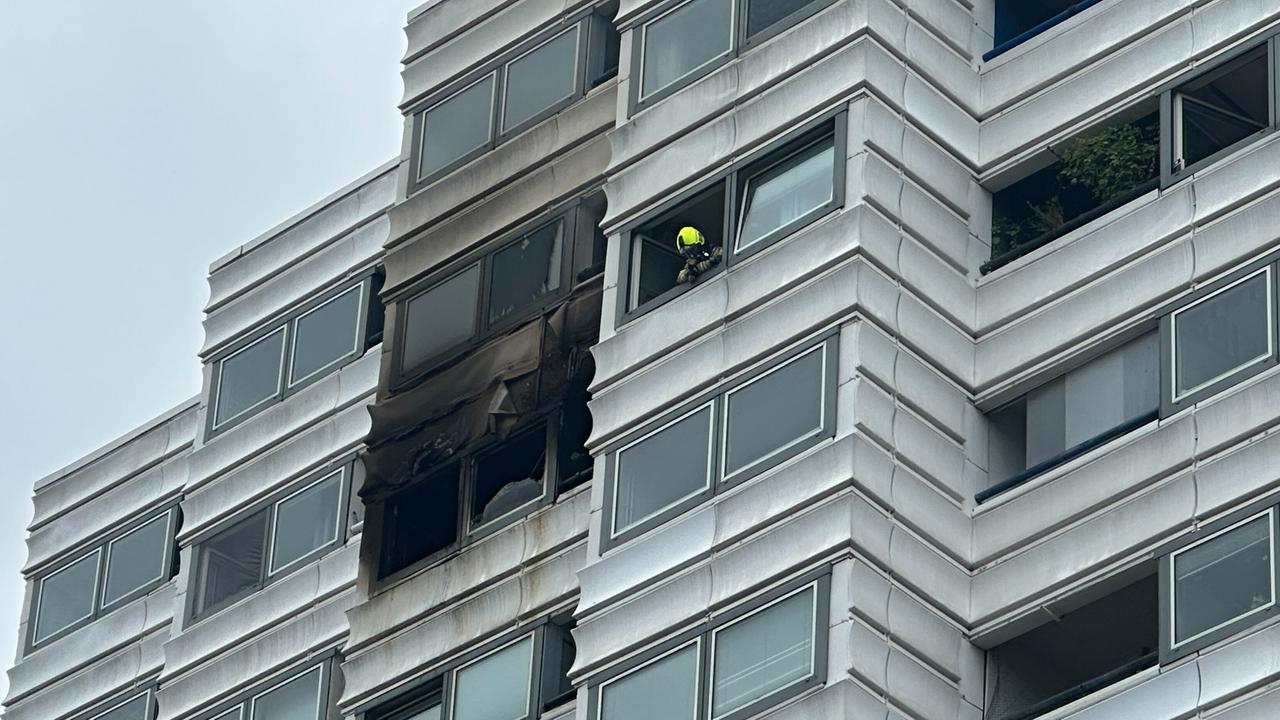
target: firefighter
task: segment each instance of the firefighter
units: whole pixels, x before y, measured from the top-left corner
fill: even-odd
[[[689,225],[681,228],[677,234],[676,243],[679,253],[685,260],[685,266],[678,272],[677,283],[694,283],[699,276],[719,264],[722,256],[722,248],[718,246],[709,247],[705,237],[699,230]]]

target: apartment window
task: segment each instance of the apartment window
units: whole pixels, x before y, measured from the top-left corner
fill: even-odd
[[[147,593],[169,580],[172,575],[174,556],[173,538],[176,532],[177,510],[169,510],[128,526],[52,570],[36,578],[32,620],[28,648],[33,649],[49,641],[62,636],[129,601]]]
[[[755,715],[824,682],[825,676],[826,636],[829,596],[829,574],[824,574],[797,587],[774,592],[730,610],[689,636],[637,658],[628,668],[593,688],[594,720],[645,720],[656,717],[690,720],[735,720]]]
[[[1274,613],[1276,608],[1277,559],[1276,555],[1277,509],[1273,507],[1224,527],[1169,554],[1161,570],[1166,574],[1163,613],[1167,656],[1166,661],[1213,643]]]
[[[412,193],[571,104],[617,70],[617,33],[605,16],[587,11],[543,32],[467,75],[458,83],[424,102],[413,114],[414,131]]]
[[[1159,334],[1151,331],[1048,382],[990,414],[989,472],[996,484],[976,496],[979,503],[1155,419],[1159,409]]]
[[[382,509],[382,530],[379,577],[386,578],[454,546],[459,536],[459,467],[450,465],[387,498]]]
[[[1156,664],[1158,660],[1157,575],[1150,574],[1087,604],[1055,613],[1055,619],[986,651],[986,717],[990,720],[1030,720],[1122,680]]]
[[[1276,301],[1275,264],[1268,264],[1230,276],[1192,295],[1165,317],[1162,324],[1165,363],[1168,369],[1163,412],[1170,414],[1276,364],[1277,352],[1275,311]]]
[[[693,226],[705,236],[713,264],[701,277],[715,273],[788,236],[843,205],[845,116],[842,112],[831,119],[826,119],[756,156],[732,165],[725,173],[693,193],[631,226],[624,233],[624,253],[620,276],[626,280],[625,302],[621,310],[624,321],[648,311],[687,291],[699,280],[680,277],[687,263],[677,250],[675,238],[682,227]]]
[[[994,47],[983,56],[983,60],[990,60],[1070,18],[1074,15],[1100,2],[1100,0],[997,0],[995,7]]]
[[[76,720],[150,720],[154,717],[155,705],[152,689],[131,692],[123,698],[116,698],[104,704],[104,706],[79,716]]]
[[[607,451],[610,482],[605,490],[609,530],[605,545],[617,544],[646,531],[712,496],[718,489],[742,481],[767,470],[834,435],[835,339],[831,334],[826,339],[768,363],[714,393],[672,414]]]
[[[1177,173],[1193,168],[1204,161],[1273,128],[1272,110],[1273,94],[1269,66],[1269,47],[1264,45],[1225,65],[1171,91],[1173,172]]]
[[[406,367],[418,366],[448,348],[463,342],[476,335],[477,323],[473,310],[478,304],[481,267],[477,264],[469,267],[423,292],[405,303],[405,332],[402,347],[402,361]]]
[[[548,442],[546,426],[538,426],[533,430],[499,445],[490,451],[479,453],[472,464],[473,476],[470,482],[470,526],[475,529],[512,515],[543,499],[547,488],[545,480]]]
[[[195,720],[323,720],[329,716],[332,675],[332,660],[312,665],[300,670],[295,669],[273,678],[209,711],[197,715]]]
[[[364,350],[382,340],[382,309],[376,295],[381,286],[382,275],[375,272],[365,277],[361,282],[307,303],[268,325],[258,336],[212,359],[214,380],[210,395],[209,430],[211,434],[230,427],[362,354]]]
[[[344,524],[352,464],[345,465],[310,477],[274,497],[264,505],[206,539],[195,543],[191,618],[198,619],[205,617],[260,589],[273,580],[335,548],[345,541]]]
[[[633,66],[638,68],[639,82],[632,96],[632,105],[637,108],[656,101],[703,77],[747,47],[767,39],[797,24],[830,4],[829,0],[688,0],[663,10],[639,25]]]

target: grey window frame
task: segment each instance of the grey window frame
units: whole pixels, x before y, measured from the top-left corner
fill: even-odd
[[[470,352],[504,330],[514,327],[535,316],[557,303],[572,292],[572,271],[580,232],[591,232],[592,227],[584,202],[576,201],[491,241],[483,242],[480,248],[387,298],[386,303],[396,307],[394,326],[394,346],[389,390],[398,392],[416,383],[435,370]],[[493,258],[502,251],[545,228],[559,222],[564,223],[561,239],[561,263],[559,287],[533,303],[493,323],[489,323],[489,293],[493,279]],[[481,269],[474,314],[475,331],[470,338],[445,348],[413,366],[405,366],[404,351],[408,325],[407,311],[408,304],[475,265]]]
[[[760,594],[712,615],[692,628],[637,654],[614,667],[603,677],[589,683],[587,717],[591,720],[603,720],[602,690],[610,684],[643,669],[664,658],[694,645],[698,648],[698,673],[695,698],[696,720],[745,720],[826,684],[828,675],[827,658],[829,632],[832,568],[826,564],[775,586]],[[713,688],[714,636],[719,631],[811,588],[814,592],[813,641],[813,670],[807,679],[781,688],[768,695],[714,719],[711,714]]]
[[[157,688],[156,683],[151,681],[119,694],[89,710],[74,716],[75,720],[95,720],[143,696],[148,697],[146,716],[147,720],[153,720],[158,710],[155,695]]]
[[[336,287],[331,287],[277,315],[246,336],[214,354],[208,362],[212,369],[205,423],[205,439],[210,439],[237,426],[271,406],[288,398],[362,356],[370,335],[371,309],[381,277],[381,267],[370,267],[349,277]],[[302,378],[291,380],[298,320],[330,302],[335,301],[357,287],[361,296],[356,324],[353,328],[354,350]],[[232,357],[278,334],[284,334],[275,393],[222,422],[217,422],[217,411],[221,393],[223,363]]]
[[[231,518],[201,532],[190,541],[192,548],[192,564],[184,606],[184,627],[188,628],[224,611],[344,545],[351,535],[352,488],[356,480],[356,461],[354,453],[304,475],[237,513]],[[341,473],[337,513],[338,531],[336,539],[315,549],[273,573],[271,567],[271,556],[275,540],[278,507],[281,502],[327,479],[337,473]],[[200,585],[200,562],[207,542],[264,512],[267,516],[264,529],[263,558],[257,583],[222,599],[209,607],[197,612],[198,597],[202,589]]]
[[[23,647],[24,655],[58,640],[170,582],[174,575],[173,570],[177,552],[175,538],[180,519],[180,512],[176,503],[171,502],[158,508],[132,516],[127,523],[123,523],[80,547],[32,579],[33,587],[28,629],[24,634]],[[138,530],[153,521],[167,516],[167,539],[164,558],[165,571],[161,579],[151,581],[104,605],[103,599],[110,546],[116,541]],[[91,612],[86,616],[44,637],[37,639],[37,631],[44,581],[81,560],[96,553],[97,560]]]
[[[728,0],[731,4],[731,26],[725,29],[731,38],[727,50],[647,96],[641,97],[641,79],[643,72],[645,35],[649,26],[695,0],[677,0],[663,5],[641,15],[626,28],[633,33],[632,48],[630,60],[633,80],[630,84],[628,103],[628,118],[695,83],[736,59],[745,52],[760,45],[805,21],[834,4],[836,0],[814,0],[751,36],[747,35],[747,9],[749,0]]]
[[[836,383],[839,358],[839,327],[826,330],[790,347],[786,350],[670,411],[605,447],[601,452],[606,458],[602,521],[601,552],[607,552],[645,534],[700,505],[721,492],[749,481],[835,437]],[[727,435],[726,400],[729,394],[818,349],[824,354],[822,386],[822,429],[772,452],[730,477],[724,475],[724,449]],[[710,475],[705,489],[675,502],[619,531],[615,528],[616,516],[618,457],[620,452],[707,407],[711,409],[711,424],[709,458]]]
[[[693,289],[697,283],[678,284],[644,303],[631,307],[633,285],[637,282],[632,270],[634,247],[639,241],[635,234],[638,229],[719,185],[724,184],[725,204],[722,222],[723,260],[700,278],[699,282],[732,269],[737,263],[786,240],[802,229],[843,208],[845,204],[848,120],[847,105],[842,104],[805,122],[776,141],[734,162],[711,178],[681,192],[623,227],[618,274],[619,289],[615,325],[621,327]],[[748,180],[764,173],[828,137],[832,139],[834,151],[833,182],[831,200],[768,234],[741,251],[735,250],[745,199],[744,189]]]
[[[543,29],[513,48],[490,60],[413,105],[404,113],[411,118],[411,143],[407,195],[411,196],[516,136],[582,99],[591,88],[593,75],[604,70],[593,55],[598,49],[592,40],[599,23],[609,24],[608,20],[590,8],[575,13],[555,25]],[[574,90],[570,95],[509,129],[503,129],[502,123],[505,101],[506,72],[509,64],[555,39],[563,32],[575,26],[578,33],[576,64],[574,71]],[[424,123],[425,114],[476,83],[492,75],[494,84],[488,120],[488,141],[438,169],[425,174],[420,173],[425,128]]]
[[[335,694],[334,690],[335,666],[338,661],[338,649],[330,649],[291,666],[285,670],[277,673],[245,690],[236,693],[230,697],[212,704],[192,716],[192,720],[224,720],[229,717],[239,720],[253,720],[253,705],[256,699],[290,682],[316,670],[320,669],[318,708],[318,720],[328,720],[335,716],[334,707]],[[236,712],[240,714],[229,715]]]
[[[1160,323],[1161,371],[1160,417],[1166,418],[1280,364],[1280,292],[1276,291],[1280,283],[1280,268],[1277,264],[1278,253],[1271,253],[1267,257],[1250,263],[1243,267],[1205,285],[1194,292],[1178,300],[1161,313]],[[1255,276],[1260,273],[1268,273],[1268,324],[1270,352],[1267,357],[1243,365],[1225,375],[1210,381],[1181,396],[1175,396],[1175,315]]]
[[[1206,527],[1203,532],[1179,542],[1159,558],[1159,591],[1160,664],[1164,665],[1200,651],[1238,633],[1244,629],[1258,625],[1280,614],[1280,557],[1276,556],[1280,540],[1280,506],[1273,504],[1259,508],[1255,506],[1236,511],[1227,517]],[[1268,518],[1271,558],[1272,602],[1178,643],[1174,643],[1175,624],[1173,615],[1175,611],[1173,579],[1173,563],[1177,555],[1194,548],[1264,516]]]

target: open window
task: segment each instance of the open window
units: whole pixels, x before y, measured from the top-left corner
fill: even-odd
[[[459,534],[459,469],[455,463],[441,469],[413,485],[389,497],[385,502],[382,512],[381,558],[379,566],[379,576],[385,578],[454,546]]]
[[[983,60],[990,60],[1066,20],[1076,14],[1098,3],[1101,0],[995,0],[995,20],[993,49],[983,55]]]
[[[726,202],[726,187],[724,182],[717,182],[712,186],[657,217],[635,228],[631,234],[631,247],[628,310],[659,304],[681,291],[682,285],[678,280],[681,271],[685,266],[685,260],[677,250],[676,237],[681,228],[688,226],[699,230],[706,239],[708,251],[715,255],[723,255]]]
[[[1157,576],[1153,573],[1101,598],[1067,611],[1053,613],[1057,618],[987,651],[986,720],[1030,720],[1115,683],[1157,663],[1159,648],[1157,606]]]
[[[1274,123],[1272,106],[1273,98],[1269,46],[1263,45],[1190,82],[1176,88],[1171,92],[1173,175],[1188,172],[1205,161],[1271,129]]]
[[[546,479],[548,465],[547,453],[549,446],[546,424],[538,424],[535,428],[475,456],[471,463],[469,515],[469,529],[473,531],[500,521],[528,509],[531,505],[543,501],[549,488]]]

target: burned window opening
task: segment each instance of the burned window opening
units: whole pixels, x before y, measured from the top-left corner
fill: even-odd
[[[458,537],[458,519],[459,477],[458,466],[454,464],[436,471],[420,482],[391,496],[386,500],[383,510],[382,549],[379,576],[385,578],[452,546]]]
[[[496,447],[477,456],[474,462],[470,513],[471,527],[476,528],[507,516],[544,496],[547,449],[546,426],[540,424],[536,429],[502,443]]]
[[[589,395],[587,390],[595,372],[594,358],[588,353],[581,357],[578,370],[572,377],[566,388],[564,403],[560,413],[555,442],[557,457],[557,491],[562,492],[589,481],[593,474],[594,460],[586,446],[593,427],[592,417],[588,407]]]

